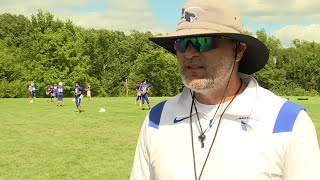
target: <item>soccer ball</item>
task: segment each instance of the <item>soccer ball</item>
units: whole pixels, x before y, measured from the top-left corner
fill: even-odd
[[[33,103],[35,101],[31,100],[30,99],[30,103]]]
[[[105,112],[106,110],[104,108],[100,108],[99,112]]]

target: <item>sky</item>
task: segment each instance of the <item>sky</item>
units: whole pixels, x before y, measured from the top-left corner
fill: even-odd
[[[22,14],[30,18],[32,14],[36,15],[39,9],[53,14],[55,18],[63,20],[70,19],[77,25],[88,28],[118,30],[128,32],[131,30],[146,31],[150,31],[154,33],[169,33],[175,31],[176,27],[181,15],[181,7],[189,0],[23,0],[0,0],[0,13]],[[244,29],[253,32],[264,28],[269,36],[274,36],[281,40],[282,44],[287,47],[291,45],[293,39],[297,38],[303,40],[320,42],[320,0],[226,0],[239,9],[242,16]]]

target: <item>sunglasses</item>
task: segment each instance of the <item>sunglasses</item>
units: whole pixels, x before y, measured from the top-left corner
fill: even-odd
[[[212,37],[194,37],[180,38],[175,40],[174,45],[175,50],[180,52],[183,53],[185,52],[190,42],[192,44],[195,49],[199,52],[204,52],[209,50],[218,48],[218,44],[217,39],[221,38],[226,39],[232,39],[228,37],[221,37],[223,36],[218,37],[214,37],[210,36]]]

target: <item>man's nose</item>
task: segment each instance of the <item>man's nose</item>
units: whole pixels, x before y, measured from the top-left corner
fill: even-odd
[[[184,54],[185,57],[187,58],[191,58],[195,56],[199,56],[200,52],[196,49],[192,43],[189,43],[187,46],[186,50]]]

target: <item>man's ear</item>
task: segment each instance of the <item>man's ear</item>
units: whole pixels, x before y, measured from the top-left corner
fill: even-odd
[[[240,42],[238,48],[236,50],[236,60],[238,63],[241,59],[246,49],[246,44]]]

